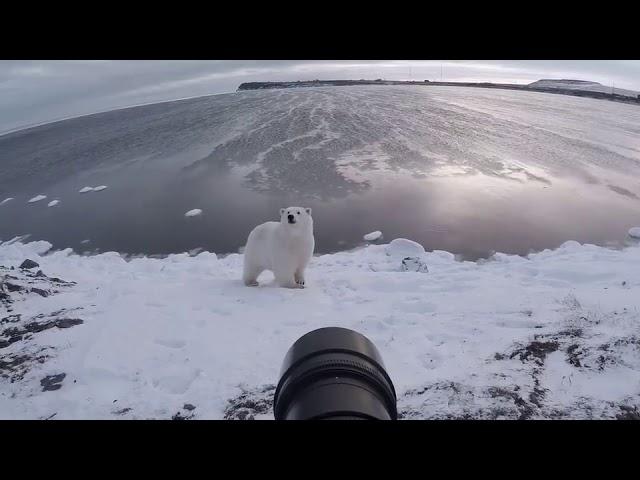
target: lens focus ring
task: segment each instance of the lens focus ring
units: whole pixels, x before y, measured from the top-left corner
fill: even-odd
[[[373,343],[358,332],[340,327],[326,327],[308,333],[299,338],[291,347],[285,356],[281,370],[281,375],[274,395],[274,412],[276,420],[333,419],[367,419],[388,420],[397,418],[396,396],[394,386],[385,369],[382,357]]]

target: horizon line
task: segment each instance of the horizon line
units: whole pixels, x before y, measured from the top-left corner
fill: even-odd
[[[24,125],[0,132],[0,137],[25,130],[68,120],[94,115],[144,106],[160,104],[205,97],[235,93],[242,93],[239,89],[240,85],[247,83],[301,83],[319,81],[342,81],[346,80],[361,81],[375,81],[364,79],[328,79],[322,80],[317,78],[312,80],[291,80],[269,81],[262,81],[240,82],[236,90],[230,91],[183,97],[148,102],[101,110],[54,119],[44,121],[33,124]],[[501,85],[495,82],[481,82],[477,81],[471,82],[426,80],[431,83],[491,83]],[[420,80],[402,80],[380,79],[383,81],[408,82],[420,82]],[[547,80],[556,80],[560,81],[567,80],[576,80],[574,79],[565,79],[543,78],[536,81]],[[528,85],[537,81],[526,83],[517,83],[512,85]],[[593,82],[601,85],[607,87],[597,82]],[[588,80],[579,80],[588,82]],[[617,89],[621,91],[626,89]],[[627,89],[629,91],[636,91]]]
[[[102,110],[86,113],[50,120],[48,120],[38,123],[20,126],[7,131],[0,132],[0,137],[25,130],[68,120],[115,111],[122,110],[144,106],[173,102],[197,98],[234,93],[239,93],[236,91],[223,92],[208,94],[162,100],[136,104]]]

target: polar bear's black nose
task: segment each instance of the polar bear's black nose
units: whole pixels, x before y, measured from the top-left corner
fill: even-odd
[[[294,220],[294,215],[289,213],[288,218],[289,223],[295,223]]]

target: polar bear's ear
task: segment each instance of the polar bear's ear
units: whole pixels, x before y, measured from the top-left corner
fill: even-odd
[[[311,208],[305,208],[306,213],[310,216],[311,216],[312,210]]]
[[[284,207],[283,209],[282,207],[280,210],[280,216],[282,216],[285,211]]]

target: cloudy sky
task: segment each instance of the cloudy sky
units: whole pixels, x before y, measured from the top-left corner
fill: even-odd
[[[405,80],[440,80],[442,70],[444,81],[487,81],[525,84],[543,78],[569,78],[595,81],[620,88],[640,91],[640,61],[359,61],[267,60],[251,61],[5,61],[0,60],[0,132],[59,119],[134,105],[202,95],[234,92],[240,83],[248,81],[289,81],[294,80],[379,78]]]

